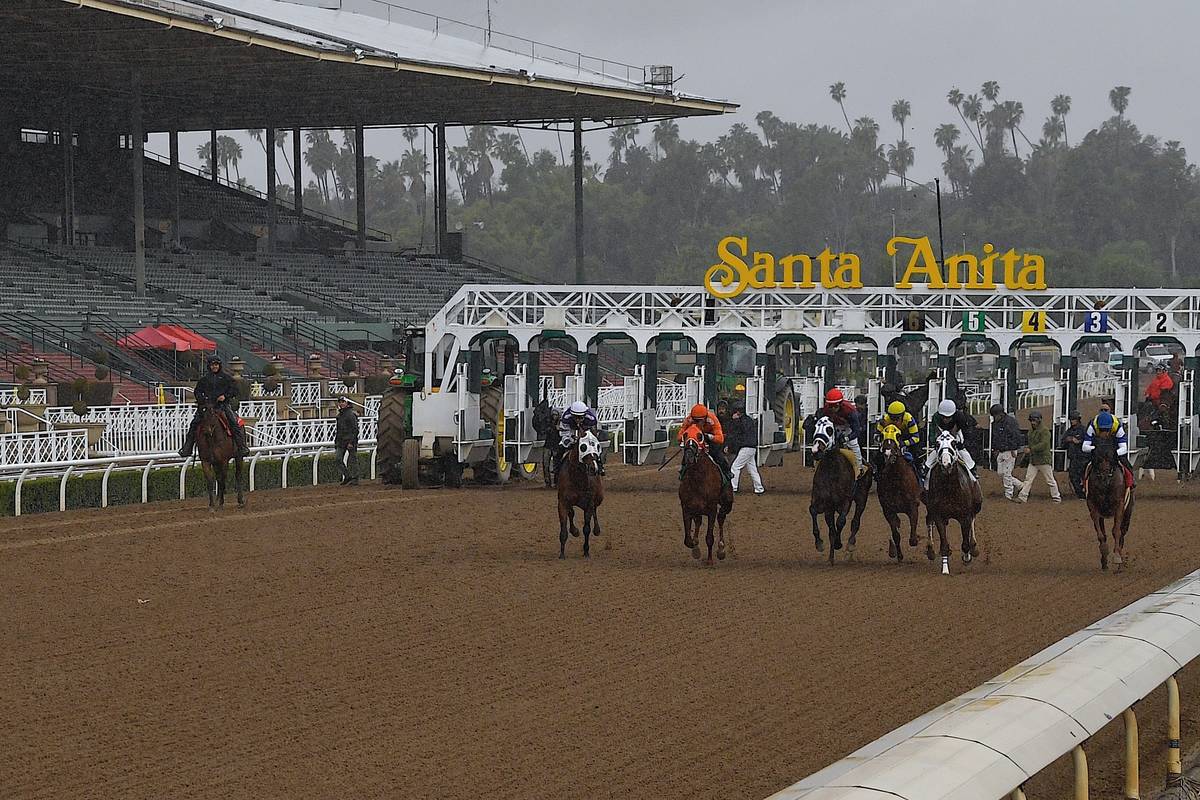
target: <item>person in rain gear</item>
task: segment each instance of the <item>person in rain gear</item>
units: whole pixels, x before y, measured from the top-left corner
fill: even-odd
[[[238,390],[234,379],[223,371],[223,365],[219,356],[213,355],[206,361],[206,373],[199,379],[194,390],[197,409],[186,434],[184,443],[179,452],[180,456],[186,458],[191,455],[195,446],[196,430],[199,423],[202,408],[206,402],[211,402],[226,418],[237,449],[237,455],[244,458],[249,456],[244,430],[232,405],[238,398]]]

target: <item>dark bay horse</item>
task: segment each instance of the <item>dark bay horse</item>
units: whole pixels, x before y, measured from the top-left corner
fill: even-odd
[[[599,473],[600,442],[590,431],[580,437],[565,453],[558,475],[558,514],[560,525],[560,559],[565,559],[565,547],[568,535],[579,536],[580,530],[575,526],[574,511],[576,507],[583,511],[583,554],[585,558],[590,557],[590,537],[593,531],[598,537],[601,533],[597,510],[604,500],[603,480]]]
[[[549,404],[548,400],[544,398],[533,408],[532,425],[535,433],[543,440],[543,471],[544,483],[547,488],[551,488],[556,484],[553,466],[557,452],[560,446],[556,422],[557,413]]]
[[[1109,551],[1104,519],[1111,519],[1114,544],[1113,560],[1119,567],[1124,561],[1124,541],[1130,525],[1134,509],[1134,490],[1127,486],[1125,474],[1117,456],[1115,440],[1099,432],[1093,440],[1095,448],[1085,479],[1086,502],[1097,536],[1099,546],[1101,569],[1107,571]]]
[[[938,437],[936,444],[937,458],[929,474],[926,498],[928,532],[926,554],[933,561],[932,532],[935,526],[939,534],[942,574],[949,574],[949,557],[951,552],[947,532],[949,522],[953,520],[959,523],[962,534],[962,560],[965,565],[978,555],[978,547],[975,535],[974,521],[983,506],[980,485],[971,479],[959,459],[954,435],[944,430]]]
[[[810,506],[813,533],[817,550],[824,551],[825,547],[820,532],[818,516],[824,514],[830,537],[829,561],[834,561],[834,552],[843,548],[842,533],[850,513],[851,505],[856,506],[851,525],[851,533],[847,546],[848,553],[854,553],[856,538],[872,484],[869,472],[860,479],[856,477],[851,455],[842,456],[840,440],[830,419],[823,417],[815,421],[812,450],[816,462]]]
[[[678,493],[681,505],[684,533],[684,546],[690,549],[694,558],[701,558],[699,542],[701,520],[707,519],[707,531],[706,540],[708,551],[706,565],[713,565],[714,523],[719,527],[717,557],[721,561],[726,557],[725,520],[732,508],[734,499],[731,486],[723,479],[719,468],[707,454],[702,431],[693,427],[686,433],[682,446],[682,466]]]
[[[210,511],[215,511],[217,506],[224,507],[228,462],[234,460],[234,478],[239,509],[245,506],[242,482],[242,458],[236,455],[237,449],[222,412],[210,401],[203,404],[196,432],[197,449],[207,484]]]
[[[917,526],[919,517],[921,489],[913,466],[906,460],[899,438],[900,431],[896,426],[888,425],[883,431],[880,453],[881,470],[876,477],[877,493],[881,509],[890,528],[889,556],[900,561],[904,559],[900,536],[900,513],[908,516],[910,529],[909,546],[918,546]]]

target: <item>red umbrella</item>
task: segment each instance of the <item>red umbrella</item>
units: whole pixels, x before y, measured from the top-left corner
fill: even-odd
[[[153,349],[177,351],[187,351],[193,349],[191,342],[179,337],[173,336],[169,332],[154,326],[148,326],[140,330],[121,338],[117,342],[118,346],[128,349]]]
[[[216,342],[198,333],[184,327],[172,324],[158,326],[159,330],[171,337],[188,343],[191,350],[212,352],[218,348]]]

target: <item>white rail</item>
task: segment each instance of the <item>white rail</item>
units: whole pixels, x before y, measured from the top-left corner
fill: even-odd
[[[22,403],[17,396],[18,387],[0,389],[0,406],[14,405]],[[47,390],[43,388],[30,388],[30,394],[27,402],[32,405],[45,405],[47,401]]]
[[[903,800],[995,800],[1024,797],[1022,785],[1056,759],[1073,752],[1075,769],[1075,798],[1088,798],[1087,758],[1082,745],[1113,719],[1122,715],[1125,726],[1125,797],[1138,797],[1138,730],[1132,706],[1165,683],[1168,696],[1168,784],[1181,775],[1179,697],[1175,674],[1200,655],[1200,574],[1199,570],[1064,639],[986,683],[873,742],[848,757],[771,796],[770,800],[868,800],[885,797]]]
[[[296,407],[311,407],[319,405],[321,397],[321,382],[298,382],[291,384],[291,404]]]
[[[46,431],[0,434],[0,467],[46,462],[64,462],[79,459],[86,459],[88,455],[87,433],[83,430],[54,430]]]
[[[687,406],[686,384],[660,381],[656,385],[656,420],[661,421],[677,421],[682,420],[689,410]]]
[[[621,424],[624,418],[624,385],[609,386],[599,386],[598,391],[597,417],[600,425],[610,427]]]

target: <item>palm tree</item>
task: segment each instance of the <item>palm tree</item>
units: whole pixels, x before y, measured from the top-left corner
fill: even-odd
[[[939,126],[934,133],[935,144],[949,157],[954,146],[960,136],[960,132],[956,125],[950,123],[946,123]]]
[[[308,130],[305,134],[307,148],[304,154],[305,163],[314,174],[317,186],[327,207],[331,201],[329,185],[329,176],[333,169],[338,153],[337,147],[332,140],[328,130]]]
[[[902,186],[906,186],[906,170],[914,164],[915,153],[913,147],[906,141],[902,139],[888,149],[887,158],[890,169],[901,177]]]
[[[852,129],[848,116],[844,107],[844,100],[847,95],[845,83],[840,80],[829,87],[830,96],[840,107],[847,125],[847,130],[849,133]]]
[[[892,104],[891,111],[892,118],[901,126],[901,140],[906,140],[906,133],[905,124],[907,119],[911,114],[911,106],[908,100],[898,99]]]
[[[973,161],[973,157],[968,146],[954,146],[948,154],[943,166],[943,170],[951,182],[953,192],[960,198],[965,197],[965,189],[969,182]]]
[[[1124,118],[1124,114],[1128,107],[1131,88],[1126,86],[1117,86],[1110,90],[1109,95],[1109,102],[1123,124]]]
[[[408,126],[402,129],[402,137],[405,139],[409,146],[409,150],[412,151],[415,147],[415,141],[419,135],[419,128],[412,126]]]
[[[494,166],[491,157],[497,142],[495,127],[486,125],[477,125],[469,128],[467,134],[467,146],[474,154],[475,172],[480,187],[490,202],[492,196],[492,181],[494,174]]]
[[[1069,147],[1069,139],[1067,134],[1066,121],[1066,117],[1071,108],[1071,97],[1064,94],[1059,94],[1054,97],[1051,102],[1052,114],[1062,120],[1062,131],[1064,143]]]
[[[967,120],[975,123],[976,129],[976,138],[980,146],[981,152],[985,151],[981,124],[983,113],[982,102],[979,95],[971,94],[965,100],[963,106],[964,114]]]
[[[1056,146],[1060,138],[1065,137],[1065,123],[1062,117],[1056,115],[1052,115],[1043,123],[1042,133],[1044,142],[1051,146]]]
[[[673,120],[663,120],[652,128],[652,137],[656,154],[661,150],[664,155],[669,155],[680,141],[679,125]]]
[[[200,161],[206,165],[206,171],[210,176],[216,173],[218,169],[211,146],[211,142],[207,141],[197,148],[197,156]]]
[[[229,179],[229,166],[233,167],[237,181],[241,180],[239,164],[244,155],[240,143],[235,139],[229,136],[220,136],[217,140],[219,159],[225,170],[227,182]]]
[[[451,168],[455,173],[464,205],[470,202],[470,194],[467,183],[467,175],[472,171],[473,165],[472,159],[473,154],[470,148],[466,146],[459,146],[450,149],[447,159]]]
[[[1011,136],[1015,155],[1019,156],[1015,137],[1015,133],[1020,130],[1019,126],[1023,119],[1024,112],[1022,103],[1018,101],[1009,100],[1000,105],[1003,109],[1006,124]],[[1022,135],[1032,149],[1032,144],[1022,131]]]
[[[275,129],[275,146],[281,150],[289,175],[293,170],[288,151],[288,131],[281,129]]]
[[[987,81],[982,85],[981,92],[984,98],[991,102],[995,107],[1000,90],[999,82],[994,81]]]
[[[963,93],[956,86],[948,92],[947,99],[949,103],[954,107],[959,114],[969,134],[975,137],[964,111],[963,105],[965,100]],[[982,140],[976,140],[981,150],[983,146]]]

